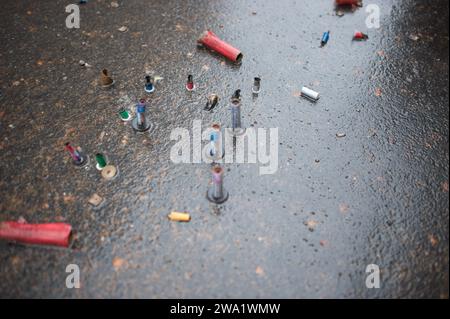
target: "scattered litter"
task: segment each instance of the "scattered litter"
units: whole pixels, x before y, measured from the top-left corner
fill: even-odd
[[[151,127],[151,123],[148,120],[145,115],[146,106],[146,102],[145,99],[141,99],[137,105],[136,106],[136,116],[132,122],[132,126],[135,131],[140,132],[144,132],[148,131]]]
[[[106,165],[107,165],[105,156],[102,154],[98,153],[95,155],[96,163],[97,161],[96,168],[98,170],[103,170]]]
[[[255,77],[254,80],[252,89],[252,93],[255,94],[259,94],[260,92],[260,86],[261,78],[257,77]]]
[[[321,40],[321,47],[325,46],[329,40],[330,32],[331,31],[328,31],[324,32],[324,33]]]
[[[79,63],[80,66],[88,68],[92,67],[93,66],[87,63],[83,60],[80,60]]]
[[[99,84],[100,84],[102,88],[109,88],[114,85],[115,81],[108,75],[108,71],[105,69],[103,69],[100,76],[99,80]]]
[[[154,76],[154,82],[157,83],[163,80],[164,78],[160,76]]]
[[[368,35],[363,33],[364,32],[356,31],[355,32],[353,38],[353,40],[358,41],[364,41],[368,39]]]
[[[168,216],[169,220],[174,221],[185,222],[189,222],[191,219],[190,213],[172,211]]]
[[[110,180],[116,177],[117,175],[117,169],[115,166],[111,165],[107,165],[102,169],[101,173],[102,177],[107,180]]]
[[[338,17],[343,17],[344,16],[344,12],[342,10],[338,10],[337,9],[336,14]]]
[[[218,95],[214,94],[212,94],[208,97],[206,105],[204,109],[208,111],[211,111],[218,103],[219,99]]]
[[[125,121],[129,121],[131,120],[131,116],[129,111],[124,108],[123,108],[119,110],[119,113],[118,111],[120,117],[122,121],[127,122]]]
[[[301,92],[301,96],[302,96],[312,101],[317,101],[320,97],[319,93],[313,90],[306,87],[302,87]]]
[[[84,166],[88,161],[88,155],[84,155],[80,150],[73,148],[70,144],[70,142],[66,142],[68,143],[65,143],[65,150],[67,150],[70,154],[72,158],[72,163],[77,166]]]
[[[119,3],[115,1],[111,2],[110,6],[111,4],[111,7],[115,8],[119,7]]]
[[[209,31],[205,31],[197,41],[197,42],[229,59],[234,62],[240,63],[242,61],[243,55],[240,50],[237,49],[222,40],[218,37],[211,31],[207,30]]]
[[[68,247],[69,245],[69,240],[72,229],[71,225],[64,223],[29,224],[25,222],[6,221],[0,223],[0,239],[22,243],[30,244],[45,245]]]
[[[124,32],[128,31],[128,28],[125,26],[123,26],[117,29],[119,30],[117,31]]]
[[[346,136],[346,134],[344,133],[336,133],[336,137],[339,138],[347,137]]]
[[[185,86],[187,91],[191,91],[195,90],[195,85],[193,81],[193,77],[192,75],[188,75],[188,78]]]
[[[154,80],[151,76],[147,75],[146,74],[145,79],[146,82],[144,88],[147,93],[153,93],[155,89],[154,84]]]
[[[79,4],[87,4],[88,1],[86,0],[79,0]]]
[[[96,207],[97,207],[102,203],[104,199],[100,196],[98,194],[94,193],[88,200],[88,203],[93,206]]]
[[[223,188],[223,169],[220,165],[216,164],[212,169],[212,186],[208,189],[207,194],[207,199],[212,202],[217,204],[221,204],[225,202],[228,198],[229,195],[227,190]]]

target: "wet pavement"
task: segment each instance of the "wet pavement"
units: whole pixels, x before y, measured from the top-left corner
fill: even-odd
[[[68,221],[76,231],[71,249],[36,247],[0,242],[0,297],[67,298],[98,297],[179,298],[305,298],[449,298],[449,213],[448,184],[449,170],[448,1],[370,1],[381,7],[381,29],[367,29],[365,8],[345,12],[343,18],[336,15],[332,1],[119,1],[119,8],[111,7],[111,1],[90,1],[81,7],[81,29],[65,28],[67,1],[6,1],[2,2],[0,40],[0,221],[23,218],[30,222]],[[242,90],[243,123],[247,126],[279,129],[279,164],[276,174],[260,176],[258,164],[226,164],[225,185],[231,197],[219,207],[208,202],[205,196],[210,174],[209,164],[175,164],[170,161],[170,132],[178,126],[192,131],[193,120],[202,120],[204,128],[215,122],[230,126],[228,99],[237,88]],[[135,135],[129,125],[121,123],[116,110],[143,97],[144,72],[163,77],[149,101],[149,117],[156,126],[149,136]],[[235,66],[214,53],[196,48],[196,39],[207,28],[243,51],[243,64]],[[93,165],[94,154],[101,151],[121,171],[114,181],[105,181]],[[63,148],[66,141],[81,145],[92,161],[85,169],[74,168]],[[81,271],[81,289],[66,289],[66,265],[77,264]],[[381,269],[381,289],[367,289],[365,268],[376,263]],[[107,68],[117,82],[112,90],[100,90],[96,82],[101,69]],[[321,93],[321,99],[315,104],[298,96],[303,84]],[[188,223],[169,222],[166,215],[172,211],[188,211],[193,219]],[[222,100],[212,112],[203,111],[207,95],[217,93]],[[103,207],[94,210],[87,201],[95,192],[106,199]],[[188,74],[193,74],[198,89],[189,95],[183,87]],[[251,89],[254,76],[261,76],[261,94],[253,99]],[[351,42],[356,28],[370,35],[368,42]],[[329,43],[323,48],[318,48],[323,31],[331,30]],[[79,59],[91,64],[91,68],[80,67]]]

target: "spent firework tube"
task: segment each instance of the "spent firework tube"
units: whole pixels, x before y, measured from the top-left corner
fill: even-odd
[[[316,101],[320,98],[320,94],[317,92],[313,90],[306,87],[302,87],[301,92],[301,94],[304,98],[305,97],[314,101]]]
[[[243,55],[240,50],[237,49],[222,40],[218,37],[211,31],[207,30],[201,36],[197,41],[197,42],[214,51],[220,54],[230,60],[234,62],[241,62]]]
[[[188,75],[188,79],[185,86],[188,91],[193,91],[195,89],[195,85],[193,81],[193,77],[192,75]]]
[[[69,240],[72,229],[71,225],[64,223],[31,224],[10,221],[0,223],[0,239],[19,242],[21,243],[43,245],[49,245],[67,247],[69,246]]]

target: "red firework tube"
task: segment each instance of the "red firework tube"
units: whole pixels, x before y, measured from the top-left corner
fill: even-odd
[[[336,0],[336,4],[339,6],[352,5],[358,6],[362,6],[362,1],[360,0]]]
[[[63,223],[33,224],[10,221],[0,223],[0,239],[2,239],[24,243],[31,244],[50,245],[68,247],[69,245],[69,239],[72,229],[71,225]]]
[[[197,41],[199,43],[214,51],[222,55],[228,59],[234,62],[241,62],[243,55],[240,50],[237,49],[222,40],[216,36],[213,32],[208,30],[209,31],[205,31]]]

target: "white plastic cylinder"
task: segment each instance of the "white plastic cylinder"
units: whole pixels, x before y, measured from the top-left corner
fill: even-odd
[[[319,93],[313,90],[306,87],[302,87],[301,91],[301,95],[308,98],[313,100],[316,101],[320,98]]]

